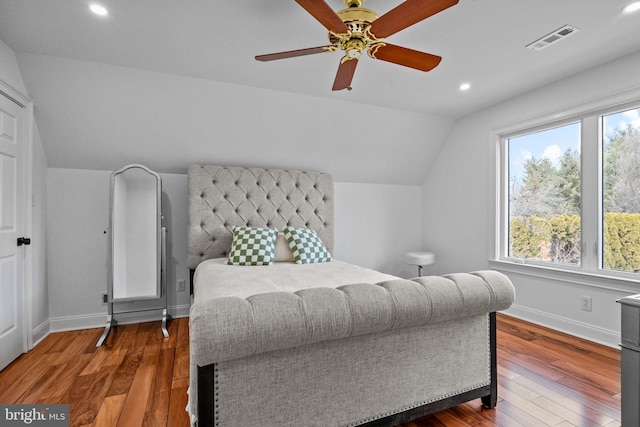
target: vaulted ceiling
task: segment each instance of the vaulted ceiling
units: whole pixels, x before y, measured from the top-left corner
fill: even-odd
[[[318,46],[327,44],[327,30],[293,0],[248,0],[242,1],[100,0],[110,13],[104,18],[89,13],[88,2],[73,0],[1,0],[0,5],[0,39],[15,52],[26,86],[36,105],[36,117],[49,162],[55,167],[107,168],[145,156],[164,171],[181,171],[204,151],[208,160],[241,163],[243,154],[255,165],[335,169],[341,179],[367,182],[420,183],[456,118],[640,49],[640,13],[622,15],[623,0],[481,0],[462,0],[456,5],[389,37],[388,42],[444,57],[438,68],[426,73],[362,56],[352,84],[354,90],[330,91],[341,55],[335,52],[269,62],[256,62],[254,55]],[[580,31],[538,52],[525,46],[565,25],[575,26]],[[301,162],[300,142],[327,140],[324,150],[307,150],[314,158]],[[401,1],[368,0],[364,6],[382,15]],[[176,145],[162,150],[164,158],[154,156],[154,140]],[[223,134],[225,145],[217,145],[213,131],[228,127]],[[345,7],[340,0],[326,0],[335,11]],[[194,107],[180,114],[177,102]],[[472,85],[468,91],[458,90],[463,81]],[[268,148],[257,143],[267,135]],[[209,128],[200,121],[218,120]],[[348,173],[348,168],[361,169],[363,173]],[[392,140],[394,149],[382,147]],[[123,127],[134,133],[129,139]],[[246,113],[246,122],[237,118]],[[169,99],[163,89],[174,94]]]

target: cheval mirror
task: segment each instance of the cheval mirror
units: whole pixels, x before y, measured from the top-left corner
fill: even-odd
[[[166,263],[165,259],[166,229],[162,225],[161,203],[162,185],[159,174],[142,165],[134,164],[124,167],[112,173],[110,181],[110,207],[108,281],[107,298],[108,312],[107,325],[96,347],[103,345],[111,329],[117,325],[118,319],[131,321],[136,313],[162,310],[161,330],[165,338],[169,336],[167,328]]]

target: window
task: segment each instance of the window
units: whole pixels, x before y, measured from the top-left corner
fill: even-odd
[[[560,122],[545,124],[539,122],[527,129],[513,129],[501,134],[501,192],[500,251],[502,259],[518,262],[591,273],[624,276],[630,274],[636,279],[640,271],[640,109],[637,104],[627,108],[609,109],[575,115]]]
[[[572,123],[566,125],[507,139],[509,158],[508,164],[509,176],[509,240],[508,255],[511,257],[566,264],[580,264],[581,199],[580,194],[581,181],[580,170],[580,123]]]
[[[602,151],[603,201],[602,208],[603,226],[602,230],[603,252],[603,269],[640,273],[640,108],[602,116]]]

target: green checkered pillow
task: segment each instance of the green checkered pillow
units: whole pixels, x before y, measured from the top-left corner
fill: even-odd
[[[269,228],[260,228],[241,226],[235,226],[233,229],[233,238],[227,264],[232,265],[272,265],[275,257],[275,243],[277,235],[277,231]]]
[[[283,231],[284,235],[288,242],[294,257],[296,264],[302,264],[319,263],[331,261],[331,256],[322,241],[314,230],[303,228],[286,227]]]

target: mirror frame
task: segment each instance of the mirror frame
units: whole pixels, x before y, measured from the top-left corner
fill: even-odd
[[[109,229],[110,233],[109,244],[109,255],[108,278],[109,282],[108,291],[108,300],[113,303],[120,302],[155,299],[161,298],[163,293],[162,288],[162,279],[161,262],[162,250],[161,197],[162,187],[161,178],[159,174],[140,164],[130,164],[112,173],[110,181],[110,216]],[[155,213],[155,230],[156,252],[155,260],[156,262],[156,279],[155,294],[124,296],[126,297],[115,297],[115,267],[114,253],[116,241],[116,234],[114,231],[114,223],[117,227],[115,200],[116,200],[116,178],[131,169],[140,169],[148,174],[156,181],[155,190],[155,202],[156,206]]]

